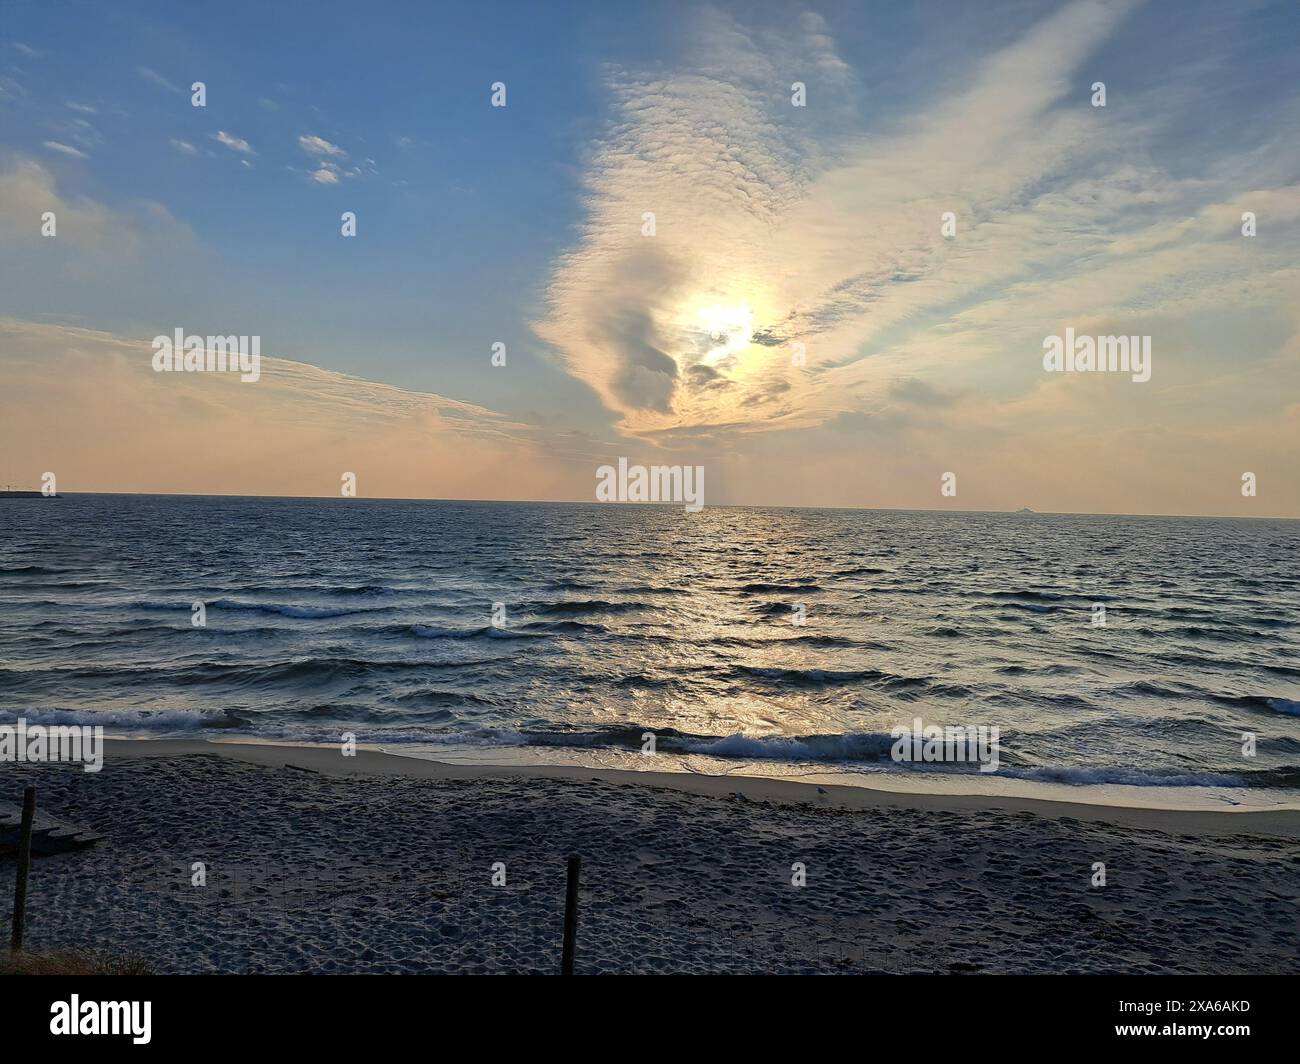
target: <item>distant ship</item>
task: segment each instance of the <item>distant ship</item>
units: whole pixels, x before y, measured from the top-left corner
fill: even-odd
[[[1024,514],[1031,514],[1036,512],[1029,508],[1024,507],[1014,512]]]

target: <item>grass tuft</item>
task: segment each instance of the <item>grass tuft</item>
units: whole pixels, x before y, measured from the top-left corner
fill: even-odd
[[[155,973],[146,958],[135,955],[114,956],[79,950],[46,953],[12,952],[0,953],[0,975],[60,975],[64,976],[119,975],[150,975]]]

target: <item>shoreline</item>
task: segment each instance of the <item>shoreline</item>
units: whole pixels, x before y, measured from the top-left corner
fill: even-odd
[[[519,779],[530,780],[594,780],[624,786],[671,790],[727,800],[738,793],[752,801],[853,810],[909,809],[924,812],[982,812],[1027,813],[1050,819],[1082,821],[1168,832],[1222,835],[1263,834],[1300,840],[1300,808],[1193,809],[1070,800],[1067,793],[1057,797],[941,792],[857,783],[849,784],[759,775],[713,775],[682,771],[636,770],[568,764],[499,764],[448,762],[359,745],[354,756],[344,758],[335,745],[279,744],[243,740],[106,738],[104,742],[105,771],[109,761],[213,755],[268,768],[290,767],[332,776],[394,776],[431,780]]]

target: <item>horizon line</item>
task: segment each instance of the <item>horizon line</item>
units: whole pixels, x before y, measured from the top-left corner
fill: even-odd
[[[363,501],[378,502],[471,503],[505,505],[583,505],[595,507],[657,507],[680,508],[681,503],[665,502],[601,502],[596,500],[552,499],[463,499],[422,496],[404,496],[386,497],[318,495],[270,495],[225,493],[104,491],[59,491],[55,497],[82,495],[234,499],[303,500],[351,502]],[[1065,516],[1163,518],[1197,520],[1280,521],[1300,522],[1300,517],[1265,515],[1254,516],[1211,514],[1185,514],[1034,510],[936,509],[932,508],[809,504],[720,503],[706,505],[705,509],[737,508],[791,510],[842,510],[859,512],[1015,515],[1027,512],[1034,516]],[[18,492],[39,489],[13,489]]]

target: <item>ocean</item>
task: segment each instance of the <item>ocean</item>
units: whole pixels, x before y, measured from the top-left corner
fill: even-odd
[[[464,759],[526,758],[713,772],[880,774],[946,781],[983,776],[974,763],[906,764],[892,759],[893,729],[920,719],[927,725],[998,727],[1001,779],[1074,786],[1209,787],[1300,796],[1300,522],[1152,517],[716,507],[688,514],[681,506],[75,495],[0,502],[0,723],[102,723],[110,734],[336,743],[348,732],[361,744]],[[643,755],[649,732],[658,758]]]

